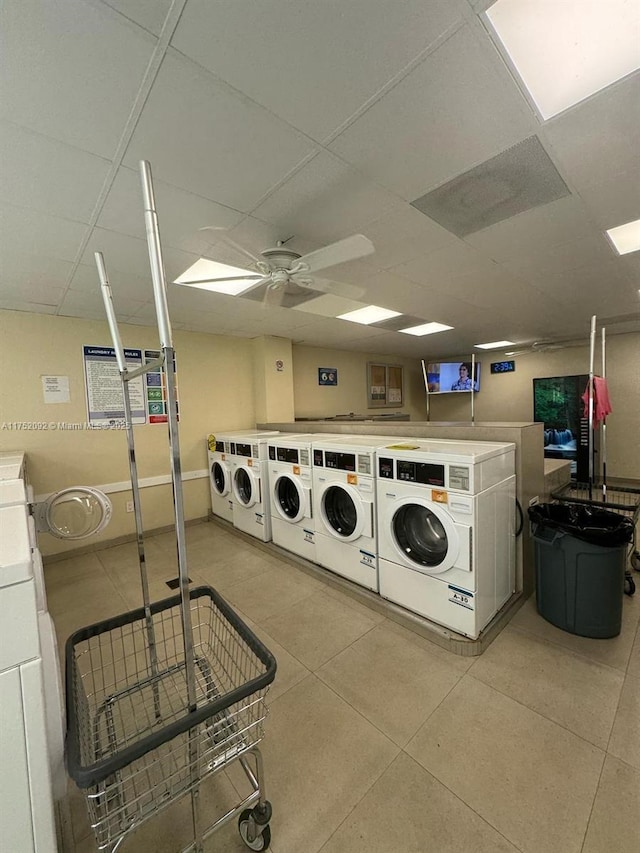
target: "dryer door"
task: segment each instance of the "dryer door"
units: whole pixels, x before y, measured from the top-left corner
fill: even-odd
[[[464,546],[464,534],[469,539],[468,529],[458,526],[443,506],[417,497],[406,497],[393,503],[385,518],[385,533],[390,538],[396,552],[402,563],[425,574],[436,575],[447,571],[455,566],[468,568],[468,555],[461,550]],[[465,544],[468,551],[469,542]]]
[[[212,486],[216,493],[223,497],[229,494],[231,490],[231,478],[229,466],[224,460],[214,460],[210,467],[210,474]]]
[[[102,531],[109,523],[112,512],[112,505],[107,495],[92,487],[80,486],[65,489],[53,494],[44,503],[37,504],[34,508],[38,532],[47,532],[60,539],[71,540],[78,540],[87,538]]]
[[[302,484],[298,476],[282,473],[276,477],[273,488],[273,498],[274,506],[280,517],[291,523],[296,523],[302,519],[310,516],[310,489]]]
[[[250,508],[261,501],[261,496],[260,479],[250,467],[246,465],[236,467],[233,476],[233,495],[240,505]]]
[[[364,499],[357,489],[348,484],[334,482],[325,485],[320,495],[321,516],[326,531],[339,540],[348,542],[353,541],[362,536],[372,537],[373,533],[373,502]]]

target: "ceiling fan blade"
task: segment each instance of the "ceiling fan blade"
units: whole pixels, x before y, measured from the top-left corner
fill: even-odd
[[[310,290],[339,296],[353,300],[359,300],[365,292],[363,288],[350,284],[314,277],[309,284],[309,279],[299,278],[292,276],[290,280],[300,287]]]
[[[249,287],[242,291],[240,295],[245,296],[257,288],[264,284],[272,281],[271,275],[257,278]],[[254,278],[252,277],[246,277],[249,278]]]
[[[305,265],[306,271],[312,272],[367,256],[375,251],[373,244],[368,238],[360,234],[356,234],[307,254],[301,257],[298,262]]]

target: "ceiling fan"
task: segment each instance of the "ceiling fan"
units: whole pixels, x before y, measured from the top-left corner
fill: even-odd
[[[356,234],[302,256],[298,253],[286,247],[282,241],[278,241],[275,247],[264,250],[258,258],[226,238],[226,240],[251,258],[258,273],[253,275],[232,276],[192,280],[188,283],[195,285],[220,283],[238,281],[251,281],[248,287],[244,288],[239,295],[245,296],[266,284],[266,298],[273,302],[273,295],[280,295],[280,301],[285,294],[296,294],[311,291],[331,294],[354,300],[359,299],[363,293],[363,289],[350,284],[315,277],[315,273],[336,265],[367,256],[375,251],[374,246],[368,238],[360,234]]]

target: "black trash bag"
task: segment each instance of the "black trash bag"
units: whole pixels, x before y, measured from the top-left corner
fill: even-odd
[[[534,534],[539,527],[563,532],[583,541],[605,547],[613,547],[625,545],[633,540],[634,526],[630,518],[616,513],[590,506],[570,503],[546,504],[542,503],[529,507],[528,512]]]

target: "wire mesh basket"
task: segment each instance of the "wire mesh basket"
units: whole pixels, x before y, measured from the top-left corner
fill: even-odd
[[[197,587],[190,591],[194,670],[196,678],[196,705],[190,709],[188,701],[184,640],[179,595],[150,605],[150,615],[142,608],[79,630],[66,643],[67,763],[69,774],[86,794],[90,818],[99,849],[114,849],[119,839],[175,800],[194,789],[200,781],[256,747],[263,737],[263,721],[267,713],[265,696],[276,670],[275,659],[225,601],[211,587]]]

